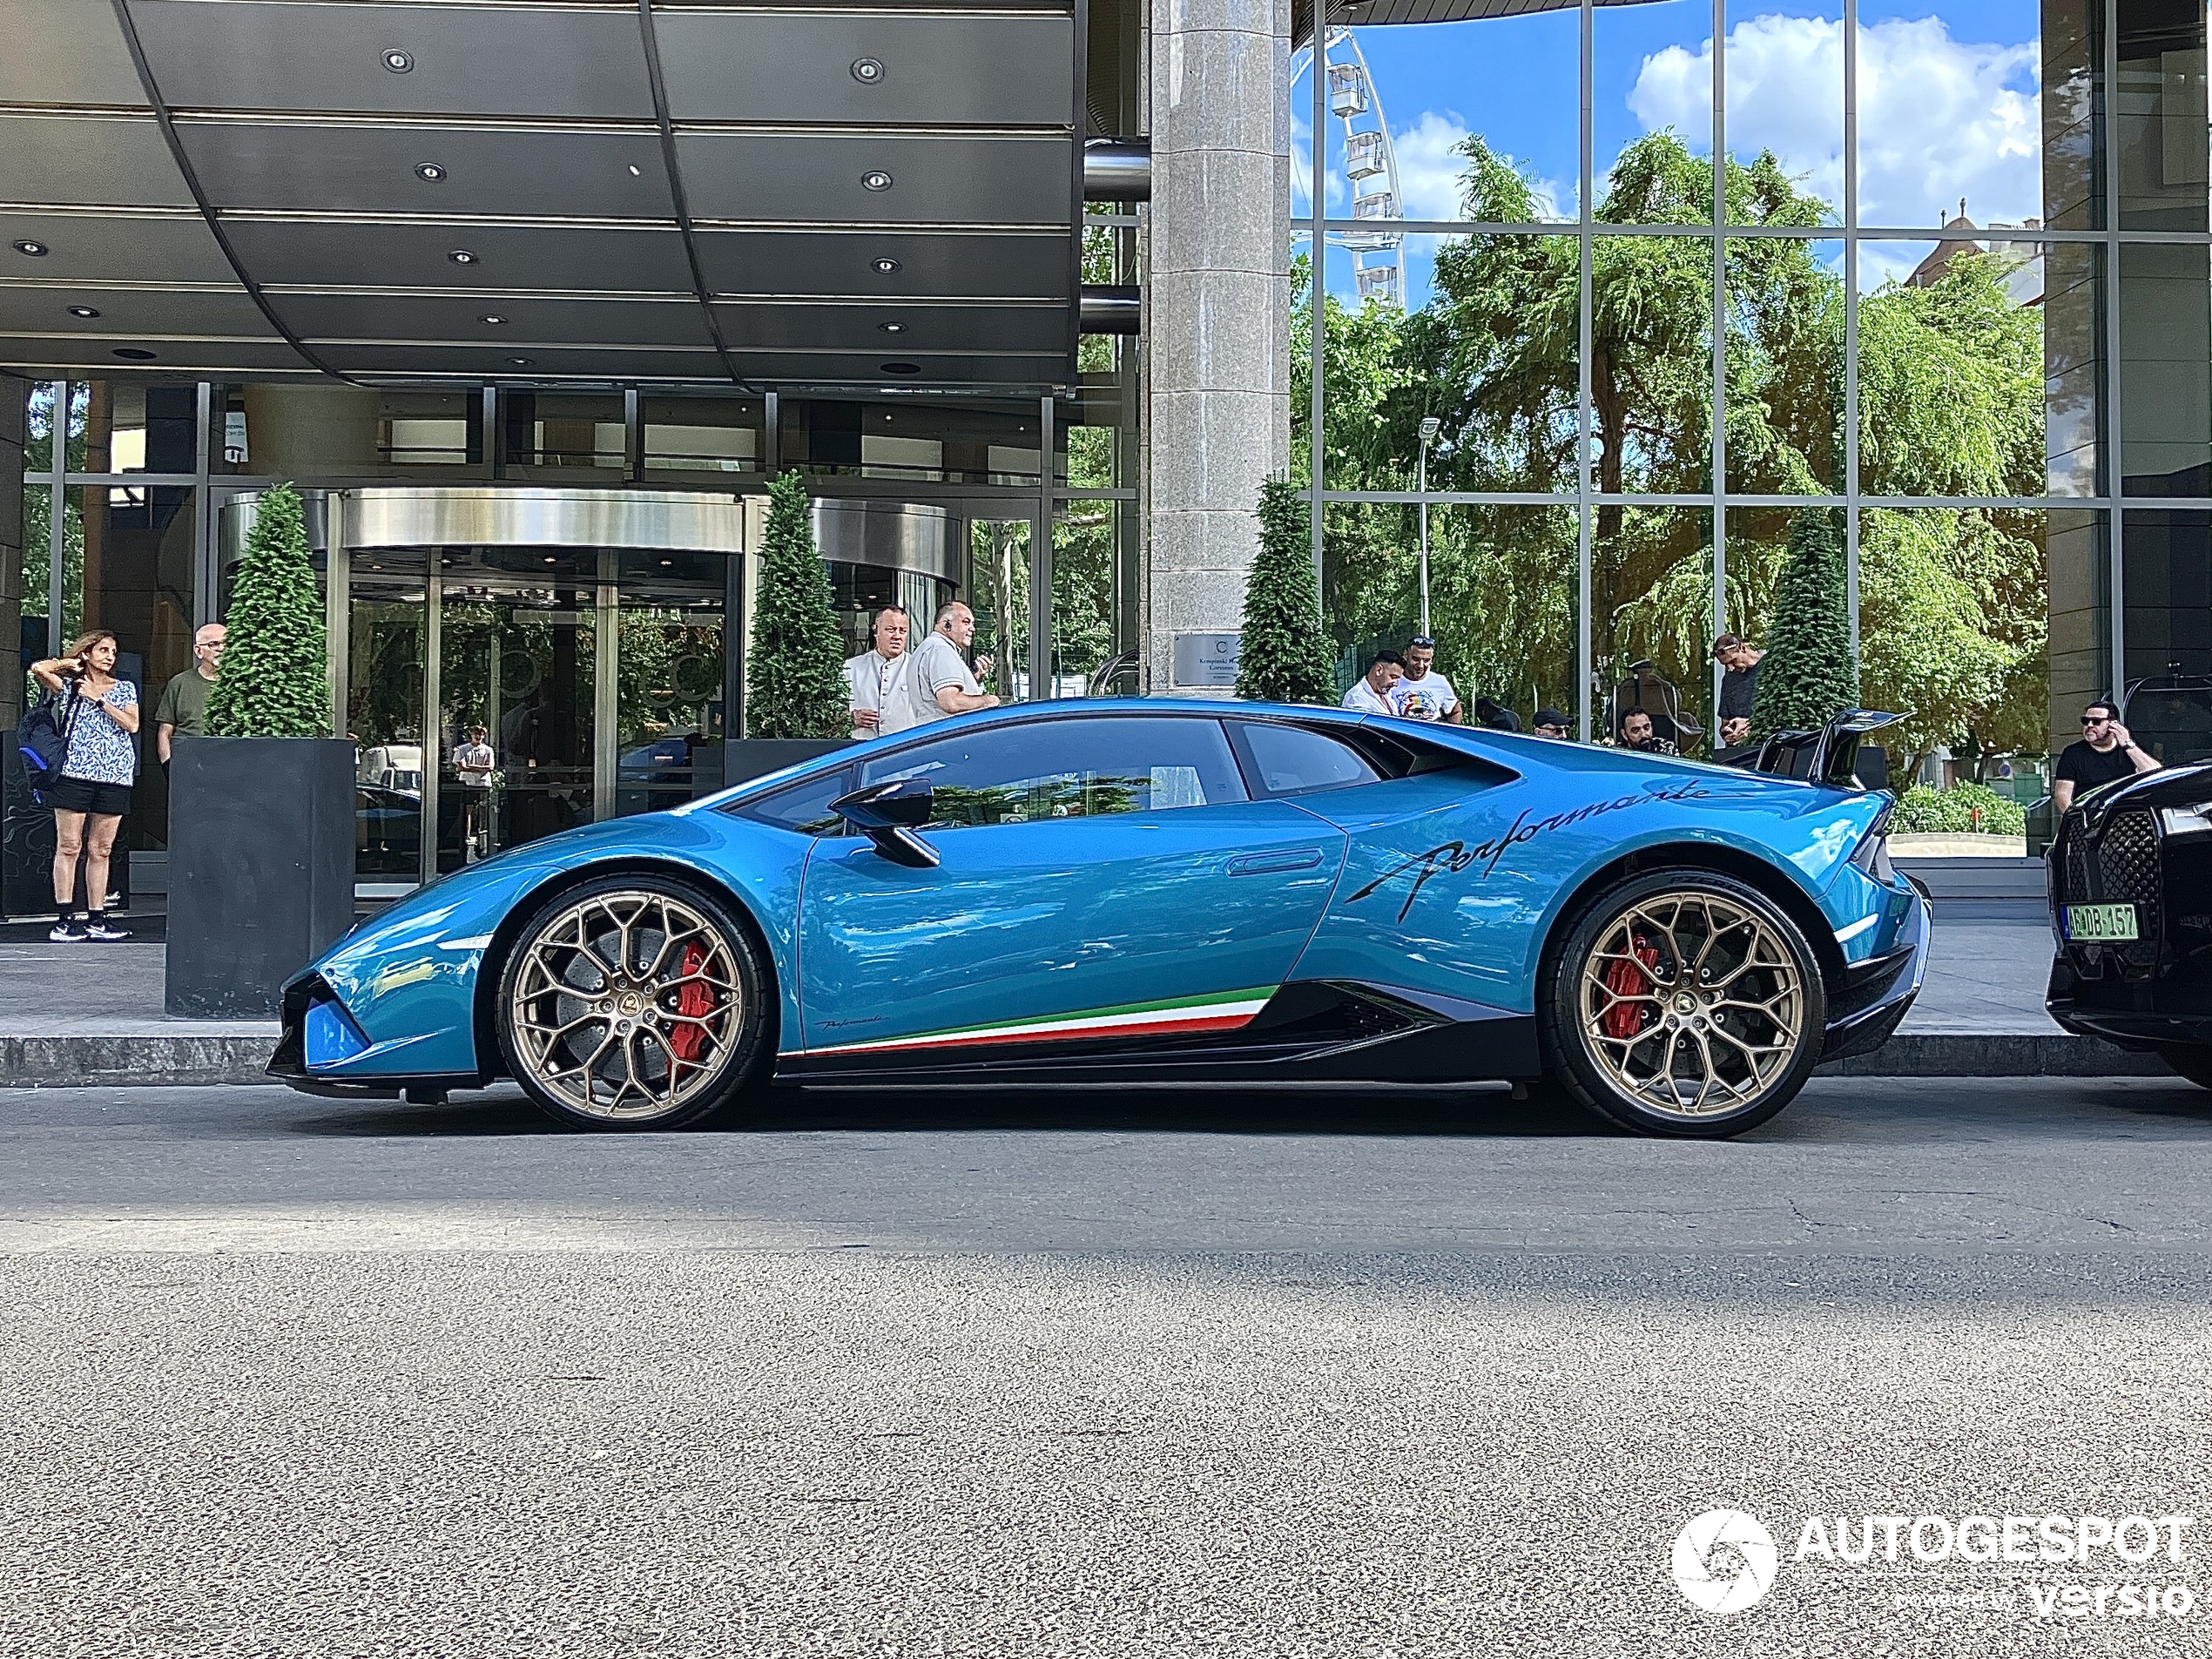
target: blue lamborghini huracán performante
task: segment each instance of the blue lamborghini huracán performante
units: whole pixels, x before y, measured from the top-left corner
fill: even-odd
[[[1883,837],[1891,798],[1849,784],[1852,734],[1831,727],[1797,779],[1504,733],[1268,704],[1074,700],[967,716],[848,749],[671,811],[599,823],[523,846],[430,885],[364,924],[289,983],[275,1074],[320,1093],[430,1096],[508,1076],[563,1123],[586,1128],[670,1127],[754,1100],[772,1083],[927,1086],[1513,1081],[1569,1096],[1632,1129],[1664,1136],[1726,1136],[1766,1120],[1794,1097],[1816,1064],[1882,1044],[1919,990],[1930,932],[1926,903],[1890,866]]]

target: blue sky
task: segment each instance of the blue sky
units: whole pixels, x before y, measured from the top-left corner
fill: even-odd
[[[2017,222],[2040,212],[2036,5],[2018,0],[1947,0],[1940,8],[1908,0],[1865,0],[1861,8],[1860,185],[1863,224],[1932,227],[1964,197],[1976,222]],[[1460,164],[1449,152],[1467,131],[1479,132],[1543,183],[1560,218],[1576,212],[1579,14],[1569,10],[1452,24],[1368,28],[1359,31],[1395,141],[1409,217],[1454,214]],[[1729,139],[1738,156],[1768,146],[1839,207],[1842,196],[1840,0],[1729,0]],[[1599,174],[1625,144],[1657,126],[1673,125],[1701,149],[1709,146],[1712,7],[1703,0],[1658,0],[1654,3],[1600,7],[1595,15],[1594,158]],[[1305,212],[1308,89],[1302,81],[1293,95],[1295,212]],[[1925,242],[1868,249],[1866,283],[1911,268]],[[1410,305],[1426,300],[1433,243],[1420,245],[1407,261]],[[1348,211],[1339,137],[1332,121],[1331,211]],[[1330,288],[1350,298],[1351,260],[1339,251],[1331,258]]]

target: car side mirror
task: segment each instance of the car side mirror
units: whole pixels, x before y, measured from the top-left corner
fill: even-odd
[[[934,804],[932,786],[924,779],[899,779],[865,786],[833,800],[831,809],[850,826],[868,836],[880,855],[894,863],[914,868],[935,868],[941,861],[937,850],[914,832],[931,819]]]

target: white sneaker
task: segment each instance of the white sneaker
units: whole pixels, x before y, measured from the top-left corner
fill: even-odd
[[[89,937],[88,931],[78,923],[67,918],[60,918],[50,931],[49,939],[54,942],[83,942]]]
[[[117,927],[105,920],[88,925],[82,937],[91,941],[112,942],[127,940],[132,936],[129,930]]]

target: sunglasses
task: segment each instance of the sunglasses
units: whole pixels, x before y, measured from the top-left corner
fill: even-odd
[[[2109,716],[2094,717],[2084,716],[2081,719],[2081,725],[2084,728],[2109,723],[2113,718]]]

